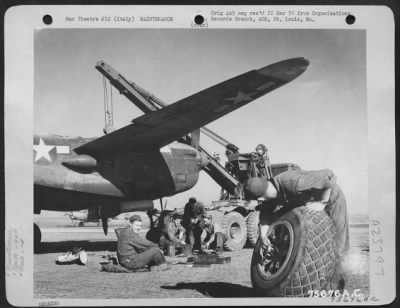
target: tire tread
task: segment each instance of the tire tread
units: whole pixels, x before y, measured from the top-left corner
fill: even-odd
[[[248,215],[246,223],[247,227],[247,242],[250,247],[254,248],[258,239],[259,233],[258,235],[259,212],[257,211],[253,211]]]
[[[305,226],[303,234],[306,238],[305,245],[299,248],[298,255],[300,256],[293,265],[291,270],[285,279],[275,286],[267,290],[257,290],[264,295],[270,296],[291,297],[304,297],[309,296],[309,290],[328,290],[330,287],[330,281],[333,276],[335,268],[335,243],[334,238],[336,231],[331,219],[325,211],[317,212],[308,210],[305,206],[295,209],[302,217]]]
[[[224,244],[224,249],[228,251],[235,251],[239,250],[243,248],[246,242],[247,236],[247,228],[246,223],[244,218],[240,213],[233,211],[228,213],[223,217],[222,222],[222,228],[227,235],[228,239]],[[240,242],[234,241],[230,238],[228,233],[227,230],[230,224],[232,224],[232,220],[233,220],[240,224],[244,234],[242,239]]]

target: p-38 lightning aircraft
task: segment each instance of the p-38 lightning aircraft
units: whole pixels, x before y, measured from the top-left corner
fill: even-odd
[[[34,213],[39,214],[41,210],[62,211],[73,211],[88,209],[102,219],[104,231],[107,235],[107,219],[126,212],[149,210],[153,208],[153,200],[183,192],[193,187],[198,180],[199,172],[203,169],[219,184],[229,191],[234,191],[238,182],[199,145],[200,130],[208,135],[219,136],[203,126],[241,107],[275,89],[295,79],[307,69],[309,62],[303,58],[292,58],[256,70],[252,70],[218,84],[171,104],[167,105],[142,88],[126,79],[103,61],[97,62],[96,67],[112,85],[145,113],[132,121],[132,123],[118,130],[105,129],[106,134],[98,138],[66,137],[55,135],[35,135],[33,139],[34,181]],[[35,223],[34,228],[35,243],[39,243],[41,238],[40,230]]]

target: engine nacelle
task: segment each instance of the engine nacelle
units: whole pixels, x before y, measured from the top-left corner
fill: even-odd
[[[101,206],[89,208],[87,211],[87,222],[95,222],[104,217],[108,218],[112,218],[122,213],[140,211],[146,211],[154,208],[153,200],[140,200],[138,201],[122,201],[118,204],[110,204],[107,206]]]
[[[154,204],[152,200],[142,200],[138,201],[124,201],[120,202],[120,211],[121,213],[137,211],[144,211],[155,208],[154,207]]]

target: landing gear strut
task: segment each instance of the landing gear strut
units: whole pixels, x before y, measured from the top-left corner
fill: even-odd
[[[42,234],[41,236],[41,232],[39,227],[35,222],[34,224],[34,243],[35,247],[38,247],[40,245]]]

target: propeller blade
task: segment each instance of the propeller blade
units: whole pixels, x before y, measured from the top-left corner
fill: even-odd
[[[104,233],[106,236],[108,233],[108,218],[106,217],[102,217],[101,219],[102,221],[102,225]]]
[[[106,236],[108,233],[108,216],[106,210],[106,208],[102,206],[99,206],[99,215],[101,218],[103,231]]]

